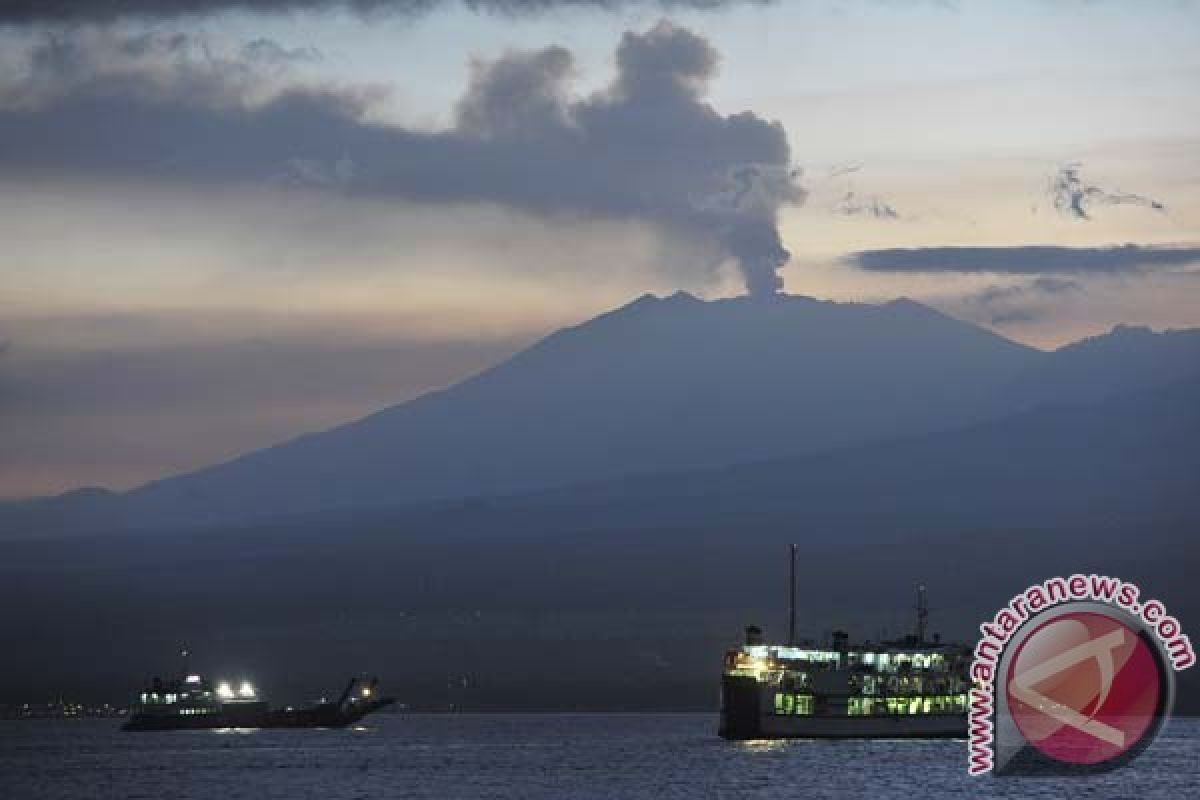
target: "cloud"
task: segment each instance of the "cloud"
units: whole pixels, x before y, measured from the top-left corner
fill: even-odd
[[[646,7],[668,10],[680,9],[711,10],[737,5],[765,5],[774,0],[47,0],[8,0],[0,5],[0,24],[22,24],[38,22],[106,22],[123,18],[163,19],[191,15],[206,15],[230,11],[262,13],[318,12],[333,10],[345,10],[364,15],[390,14],[405,16],[415,16],[450,7],[463,7],[472,11],[510,16],[528,16],[559,9],[582,8],[605,10]]]
[[[1200,246],[1158,246],[1125,244],[1120,246],[1100,247],[1018,246],[1008,247],[939,247],[869,250],[852,253],[843,258],[842,262],[868,271],[904,273],[985,273],[1021,275],[1070,275],[1132,273],[1181,267],[1200,262]]]
[[[286,48],[268,38],[260,37],[245,44],[241,50],[243,57],[252,62],[276,65],[285,65],[298,62],[303,63],[319,62],[324,58],[318,49],[312,46],[293,48]]]
[[[714,257],[706,270],[729,258],[740,267],[749,291],[768,294],[782,286],[777,271],[789,260],[776,227],[779,208],[804,201],[784,128],[749,111],[723,116],[703,99],[718,64],[718,54],[704,38],[664,21],[647,31],[625,33],[616,51],[617,75],[608,88],[581,98],[573,95],[574,58],[560,46],[475,62],[452,127],[435,133],[379,124],[369,119],[379,94],[363,90],[285,85],[276,90],[252,61],[237,56],[213,57],[191,38],[150,33],[136,40],[92,39],[64,34],[50,37],[33,53],[27,80],[4,93],[8,100],[0,110],[0,175],[46,172],[205,183],[299,183],[360,196],[443,204],[485,203],[542,215],[643,221],[708,246]]]
[[[68,32],[47,32],[40,35],[30,49],[23,74],[9,74],[0,79],[0,113],[43,110],[61,104],[93,102],[96,112],[102,111],[100,104],[124,99],[144,104],[182,102],[192,107],[220,107],[245,106],[266,99],[275,82],[286,78],[292,64],[321,58],[314,48],[288,49],[262,36],[229,53],[219,51],[202,35],[153,31],[122,35],[106,29],[81,29]]]
[[[830,207],[831,213],[842,216],[853,217],[864,217],[883,221],[897,220],[901,218],[899,211],[889,202],[878,194],[864,194],[857,191],[854,182],[854,176],[863,171],[864,165],[860,163],[833,164],[824,174],[825,182],[838,184],[838,198]]]
[[[996,287],[990,287],[978,295],[987,303],[999,299],[1024,296],[1032,293],[1057,294],[1082,290],[1082,285],[1076,280],[1047,277],[1040,277],[1028,283],[1014,286]]]
[[[832,179],[849,175],[860,171],[864,168],[862,164],[854,163],[849,164],[841,164],[830,167],[827,172],[826,179]]]
[[[993,325],[1000,325],[1036,321],[1046,313],[1046,300],[1053,296],[1084,291],[1083,285],[1076,280],[1042,276],[1023,284],[996,286],[990,286],[963,299],[969,307],[968,315],[974,318],[981,314]]]
[[[993,313],[990,317],[990,324],[997,326],[1009,325],[1018,323],[1033,322],[1041,319],[1042,315],[1026,309],[1015,309],[1007,311]]]
[[[1048,190],[1053,205],[1060,214],[1080,220],[1092,220],[1091,211],[1094,206],[1121,205],[1133,205],[1145,207],[1160,212],[1166,212],[1165,205],[1149,197],[1121,191],[1109,191],[1085,182],[1080,174],[1082,166],[1081,162],[1072,162],[1062,166],[1050,180]]]
[[[846,192],[833,209],[834,213],[846,216],[862,216],[884,220],[895,220],[900,218],[899,212],[884,199],[876,195],[860,196],[851,190]]]

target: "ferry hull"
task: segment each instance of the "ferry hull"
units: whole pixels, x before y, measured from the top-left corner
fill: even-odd
[[[773,713],[772,692],[753,679],[727,676],[722,681],[722,704],[719,735],[730,740],[783,739],[795,738],[828,739],[877,738],[900,739],[966,738],[967,720],[964,713],[856,716],[834,715],[783,715]]]

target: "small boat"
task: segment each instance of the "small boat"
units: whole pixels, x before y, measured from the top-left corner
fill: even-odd
[[[121,728],[125,731],[151,731],[246,728],[343,728],[356,723],[367,715],[394,703],[394,698],[378,696],[378,678],[352,678],[336,702],[323,701],[308,707],[272,709],[251,683],[243,681],[237,687],[226,681],[212,682],[197,674],[189,674],[166,682],[157,677],[144,689],[128,720]]]

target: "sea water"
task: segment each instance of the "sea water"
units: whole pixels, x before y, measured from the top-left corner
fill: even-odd
[[[4,800],[49,800],[121,798],[229,800],[283,798],[428,798],[435,800],[482,798],[501,800],[647,798],[973,798],[977,797],[1200,798],[1200,719],[1174,719],[1147,752],[1129,766],[1108,774],[1083,778],[970,778],[966,773],[965,741],[835,741],[725,742],[715,735],[717,720],[712,714],[457,714],[429,715],[377,714],[361,728],[344,730],[183,731],[160,733],[120,733],[118,720],[0,722],[0,797]]]

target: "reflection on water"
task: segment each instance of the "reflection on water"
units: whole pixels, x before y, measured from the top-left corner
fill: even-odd
[[[745,751],[755,753],[769,752],[781,749],[787,744],[782,740],[748,740],[735,743],[736,746]]]
[[[1128,768],[1091,778],[971,778],[966,775],[964,741],[723,741],[715,736],[716,715],[387,715],[352,730],[250,730],[119,733],[117,720],[0,722],[0,797],[4,800],[87,800],[111,798],[158,800],[278,800],[406,797],[433,800],[610,800],[614,798],[669,800],[772,800],[776,798],[959,798],[1190,797],[1200,783],[1200,721],[1175,719],[1151,749]]]

